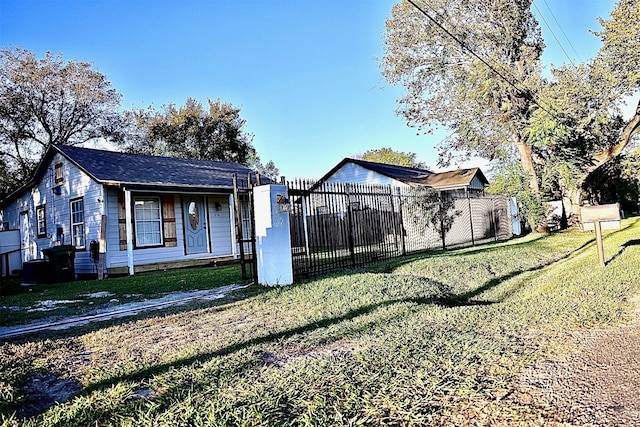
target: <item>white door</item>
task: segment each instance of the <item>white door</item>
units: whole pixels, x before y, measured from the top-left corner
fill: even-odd
[[[207,252],[208,248],[207,242],[206,217],[205,213],[204,200],[203,196],[185,196],[183,206],[183,211],[186,246],[186,253],[191,254]]]

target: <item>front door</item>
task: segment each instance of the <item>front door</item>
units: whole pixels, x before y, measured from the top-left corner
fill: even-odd
[[[207,232],[204,200],[203,196],[185,196],[183,206],[185,229],[186,253],[191,254],[207,252],[208,248],[207,241]]]

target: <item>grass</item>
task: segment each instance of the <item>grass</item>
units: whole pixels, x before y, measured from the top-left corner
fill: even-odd
[[[22,286],[17,283],[3,284],[3,294],[0,298],[0,326],[21,324],[51,316],[66,316],[86,313],[115,299],[121,302],[139,301],[160,296],[168,292],[209,289],[224,285],[243,282],[239,265],[227,265],[229,266],[161,271],[104,280],[87,280],[65,283]],[[53,311],[29,311],[39,307],[38,303],[43,301],[72,301],[67,304],[58,304]],[[99,292],[109,292],[101,297],[87,296]]]
[[[522,406],[508,399],[512,382],[522,368],[550,352],[566,350],[563,338],[573,329],[616,325],[628,319],[633,305],[628,300],[640,290],[640,249],[633,240],[640,230],[640,219],[624,220],[622,230],[605,235],[606,268],[599,267],[592,234],[574,231],[517,239],[510,242],[413,257],[379,264],[366,271],[332,276],[284,288],[267,289],[226,304],[168,313],[54,336],[40,335],[0,344],[0,424],[32,426],[139,425],[169,426],[284,425],[439,425],[532,423],[545,415],[544,408]],[[83,390],[72,399],[25,418],[13,412],[30,404],[24,386],[36,372],[79,382]]]

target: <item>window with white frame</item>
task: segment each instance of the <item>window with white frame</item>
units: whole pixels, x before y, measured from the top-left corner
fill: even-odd
[[[70,202],[71,218],[71,233],[72,245],[79,249],[85,249],[85,235],[84,212],[84,205],[83,198],[73,200]]]
[[[134,204],[135,231],[136,239],[136,246],[138,247],[162,245],[162,227],[161,204],[159,197],[134,197]]]
[[[45,205],[41,205],[36,207],[37,237],[40,238],[46,237],[46,212]]]

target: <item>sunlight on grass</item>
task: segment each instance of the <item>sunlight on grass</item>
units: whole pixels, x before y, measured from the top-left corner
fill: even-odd
[[[23,389],[33,372],[48,372],[81,382],[85,390],[73,399],[14,422],[27,426],[82,425],[319,425],[422,425],[473,419],[514,424],[539,419],[541,409],[521,407],[502,399],[509,393],[512,381],[521,369],[547,353],[563,349],[563,335],[577,328],[613,325],[629,319],[632,306],[629,299],[640,290],[640,247],[632,243],[640,230],[640,223],[634,219],[623,221],[626,228],[606,235],[607,268],[599,268],[592,234],[570,231],[544,236],[530,236],[504,243],[390,261],[361,272],[345,273],[284,288],[265,289],[228,304],[160,315],[47,339],[20,339],[0,345],[0,406],[5,422],[28,398]]]

